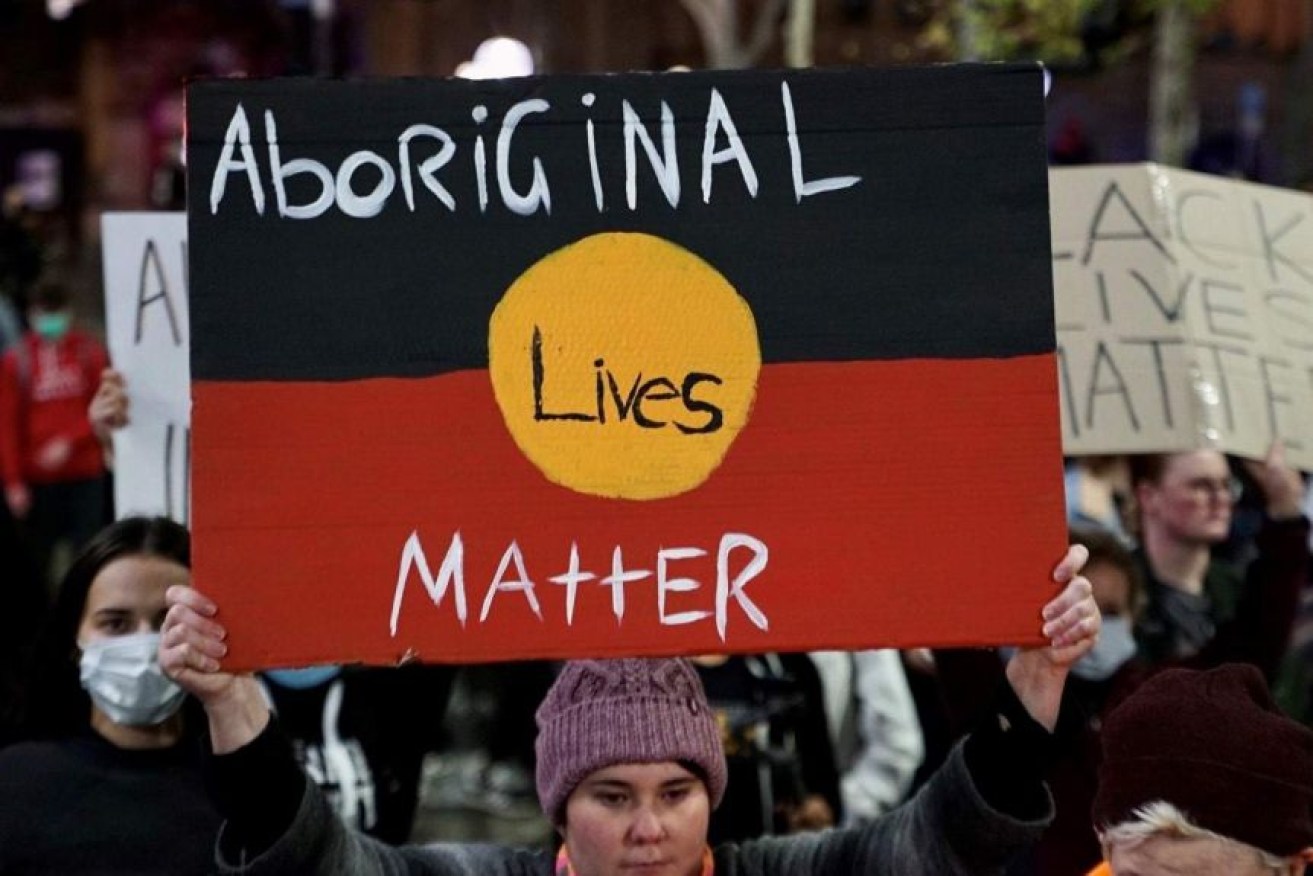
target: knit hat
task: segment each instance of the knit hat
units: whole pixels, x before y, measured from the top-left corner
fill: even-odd
[[[1313,845],[1310,805],[1313,801],[1313,732],[1279,712],[1258,669],[1250,665],[1231,664],[1207,671],[1171,669],[1152,677],[1112,712],[1102,730],[1103,761],[1092,817],[1100,830],[1134,820],[1134,810],[1157,800],[1168,801],[1200,827],[1285,858]]]
[[[707,788],[713,809],[724,795],[727,773],[720,733],[695,670],[685,659],[628,659],[568,662],[537,710],[536,780],[541,809],[554,824],[563,824],[565,802],[576,786],[592,772],[619,763],[682,762],[696,767]]]

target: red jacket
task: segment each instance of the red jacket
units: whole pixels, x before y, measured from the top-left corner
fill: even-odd
[[[90,426],[87,410],[108,360],[104,347],[88,333],[73,329],[58,341],[48,343],[30,331],[0,359],[0,473],[6,486],[56,483],[95,477],[104,473],[103,452]],[[50,440],[62,437],[71,442],[71,452],[64,464],[51,471],[38,464],[39,451]]]

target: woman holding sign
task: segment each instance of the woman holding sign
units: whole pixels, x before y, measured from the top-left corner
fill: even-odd
[[[42,740],[7,747],[0,755],[0,873],[90,874],[107,872],[182,876],[212,872],[212,838],[221,821],[204,790],[195,736],[184,712],[185,692],[161,673],[158,652],[167,589],[189,584],[189,538],[186,529],[168,519],[126,518],[99,532],[74,561],[65,578],[39,654],[45,658],[34,675],[32,723]]]
[[[698,677],[687,662],[676,658],[569,662],[537,711],[537,785],[541,806],[563,839],[556,853],[476,844],[392,849],[345,829],[295,763],[252,678],[222,672],[225,632],[216,604],[191,587],[170,588],[160,660],[169,676],[201,700],[210,720],[214,801],[227,820],[217,844],[221,872],[321,874],[459,874],[543,876],[702,876],[753,873],[783,876],[869,873],[905,876],[1001,873],[1010,856],[1036,839],[1052,817],[1052,803],[1041,779],[1069,666],[1091,649],[1101,624],[1088,581],[1078,576],[1087,552],[1074,546],[1053,573],[1063,592],[1043,608],[1045,648],[1021,651],[1011,662],[996,708],[910,803],[863,828],[758,840],[710,849],[707,845],[708,818],[725,791],[726,769],[720,737]]]

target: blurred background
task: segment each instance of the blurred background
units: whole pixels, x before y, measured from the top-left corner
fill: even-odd
[[[5,196],[0,248],[10,282],[22,285],[45,265],[68,278],[85,317],[95,326],[100,298],[99,215],[106,210],[182,209],[181,148],[184,86],[191,78],[219,76],[498,76],[540,73],[762,66],[898,65],[959,60],[1040,60],[1050,69],[1049,144],[1054,164],[1151,160],[1291,187],[1313,188],[1313,0],[0,0],[0,188]],[[26,289],[8,289],[22,303]]]

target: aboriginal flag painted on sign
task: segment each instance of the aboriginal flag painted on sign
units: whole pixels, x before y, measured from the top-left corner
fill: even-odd
[[[240,665],[398,659],[477,660],[594,654],[780,650],[1032,640],[1064,543],[1041,73],[1037,66],[951,66],[922,69],[559,76],[500,81],[228,81],[193,84],[188,99],[195,577],[222,605]]]

